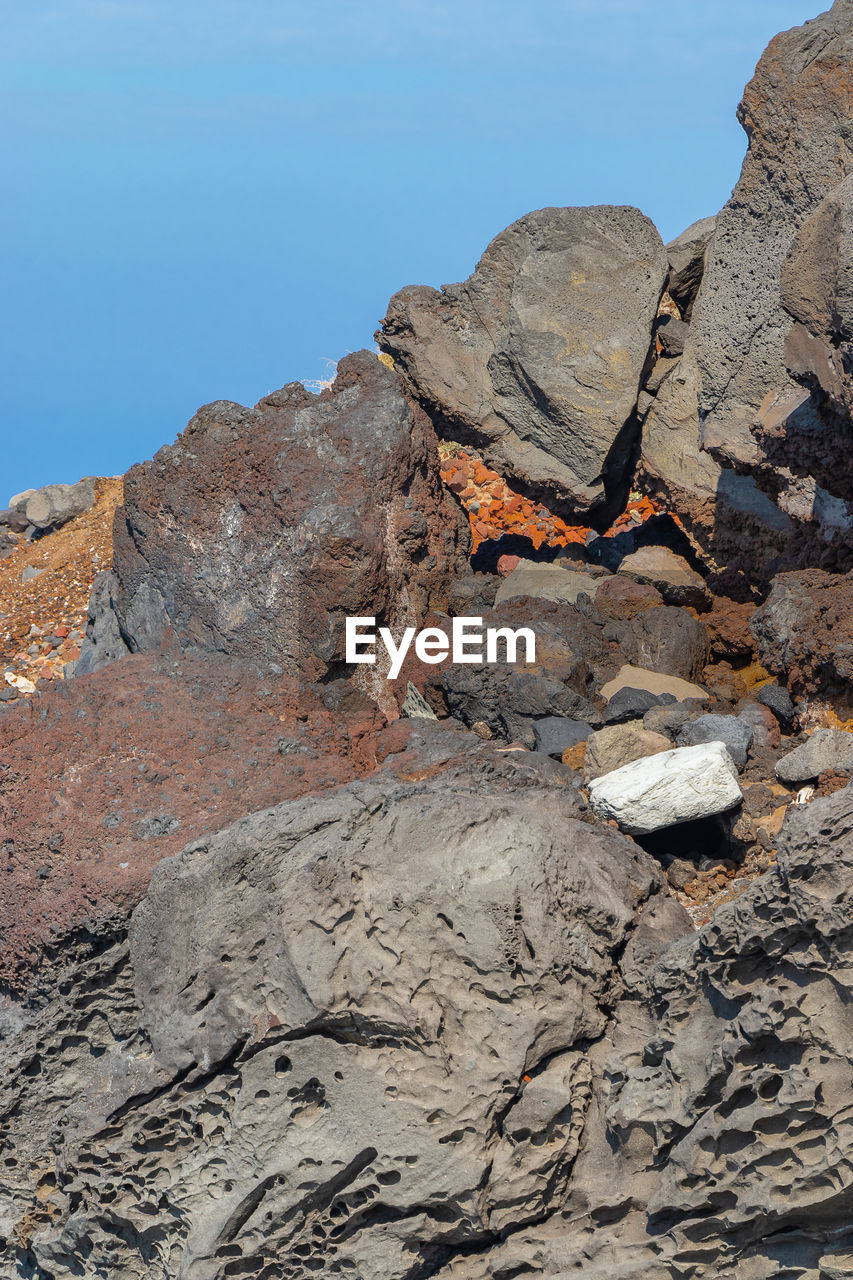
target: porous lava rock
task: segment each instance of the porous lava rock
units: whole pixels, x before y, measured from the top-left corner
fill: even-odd
[[[582,513],[601,505],[607,490],[624,480],[637,430],[635,410],[656,311],[665,281],[668,261],[659,235],[649,219],[631,207],[602,206],[585,208],[549,208],[529,214],[496,236],[467,281],[437,290],[420,286],[405,288],[393,297],[376,340],[406,377],[416,397],[449,435],[471,435],[492,467],[560,505]]]
[[[119,631],[132,652],[168,647],[224,653],[315,679],[339,671],[344,658],[344,617],[370,615],[389,625],[411,624],[445,591],[469,544],[463,513],[439,480],[436,436],[423,412],[406,400],[399,377],[367,351],[342,359],[334,385],[316,397],[296,382],[265,398],[252,409],[224,401],[202,407],[173,446],[163,447],[152,460],[132,468],[125,478],[125,501],[116,518],[113,592]]]
[[[750,624],[760,660],[768,670],[781,677],[795,690],[809,693],[822,692],[836,697],[842,706],[850,706],[853,677],[853,574],[835,575],[815,569],[777,575],[765,603],[755,611]]]
[[[28,1261],[59,1280],[72,1274],[84,1249],[89,1267],[125,1277],[208,1275],[269,1274],[296,1280],[330,1268],[394,1280],[437,1268],[544,1217],[569,1184],[591,1099],[590,1046],[605,1034],[613,1004],[670,943],[690,929],[686,915],[665,894],[659,868],[640,848],[620,835],[577,820],[566,803],[568,771],[540,756],[484,764],[490,750],[479,743],[470,757],[453,749],[460,734],[434,727],[423,731],[420,772],[401,766],[325,795],[279,804],[189,844],[179,856],[160,863],[128,930],[104,939],[99,955],[73,969],[54,1002],[37,1013],[15,1009],[4,1020],[14,1031],[0,1093],[7,1126],[0,1220],[10,1225],[0,1248],[11,1269]],[[51,1179],[45,1188],[37,1178],[51,1133]],[[85,1015],[86,1038],[66,1034]]]

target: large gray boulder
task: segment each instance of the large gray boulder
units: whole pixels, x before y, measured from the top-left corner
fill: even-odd
[[[40,530],[47,530],[56,528],[84,513],[94,505],[96,498],[95,478],[90,476],[74,484],[52,484],[36,489],[27,490],[10,498],[9,511],[24,516],[29,524]]]
[[[567,1195],[551,1215],[471,1256],[452,1258],[435,1280],[494,1280],[498,1277],[605,1280],[764,1280],[785,1276],[806,1280],[840,1280],[850,1274],[853,1240],[850,1207],[853,1142],[848,1083],[853,1066],[848,1030],[853,949],[853,787],[789,813],[780,837],[777,866],[697,933],[674,944],[649,971],[647,1002],[621,1001],[607,1042],[590,1047],[594,1094]]]
[[[606,1033],[611,1001],[638,981],[631,967],[639,945],[646,964],[691,927],[684,913],[666,896],[656,864],[630,840],[572,818],[560,767],[538,756],[510,778],[434,764],[426,781],[376,779],[249,816],[159,865],[131,924],[129,943],[101,944],[101,961],[82,966],[49,1011],[0,1014],[5,1066],[0,1088],[7,1153],[0,1192],[1,1254],[10,1277],[26,1264],[58,1280],[88,1272],[137,1280],[266,1275],[298,1280],[321,1273],[407,1280],[544,1216],[569,1183],[591,1095],[588,1047]],[[47,1158],[50,1175],[31,1173]]]
[[[853,136],[849,132],[849,78],[853,65],[853,10],[847,0],[838,0],[826,14],[776,37],[767,48],[745,93],[737,114],[750,140],[741,175],[731,198],[720,214],[693,323],[701,382],[702,444],[724,461],[749,465],[758,461],[759,449],[752,431],[766,396],[787,387],[784,345],[791,323],[780,294],[780,271],[798,230],[826,195],[833,190],[853,167]]]
[[[404,374],[417,398],[447,431],[473,433],[490,463],[505,475],[548,493],[550,499],[582,513],[602,503],[608,484],[625,476],[636,434],[635,410],[656,311],[666,279],[667,259],[660,237],[649,219],[631,207],[548,208],[528,215],[494,238],[468,281],[438,290],[424,287],[407,287],[393,297],[376,340]]]

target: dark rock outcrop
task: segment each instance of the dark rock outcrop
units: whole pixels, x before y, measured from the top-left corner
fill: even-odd
[[[837,576],[818,570],[805,570],[801,572],[781,574],[775,579],[766,601],[755,613],[750,623],[760,660],[768,670],[781,677],[797,692],[822,692],[839,698],[842,705],[851,706],[853,699],[853,575]]]
[[[467,521],[439,479],[435,436],[424,414],[404,398],[399,377],[366,351],[341,360],[335,385],[315,398],[297,383],[267,397],[252,409],[221,401],[202,408],[173,446],[162,448],[151,461],[132,468],[125,479],[125,505],[117,514],[114,557],[116,612],[120,634],[132,652],[168,647],[224,653],[316,680],[344,661],[344,616],[374,616],[388,626],[410,623],[425,613],[432,596],[442,597],[468,546]],[[83,671],[98,665],[83,651]]]
[[[624,479],[636,435],[635,410],[656,311],[665,281],[667,262],[661,239],[651,222],[635,208],[603,206],[587,208],[546,209],[527,215],[494,238],[469,280],[441,290],[412,286],[393,296],[377,340],[405,375],[415,395],[448,434],[472,436],[492,465],[558,504],[583,513],[601,504],[609,487]]]

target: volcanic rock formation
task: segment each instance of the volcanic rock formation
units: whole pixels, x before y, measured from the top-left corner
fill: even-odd
[[[391,300],[376,352],[347,357],[321,396],[293,383],[248,409],[225,401],[203,407],[175,443],[126,476],[108,568],[95,580],[81,659],[66,656],[84,601],[56,584],[63,562],[85,590],[104,550],[106,486],[94,485],[95,508],[58,517],[61,495],[25,495],[0,520],[5,651],[0,710],[0,1275],[30,1280],[292,1280],[320,1274],[366,1280],[782,1280],[832,1280],[853,1274],[851,975],[853,971],[853,543],[849,535],[853,328],[848,285],[853,4],[839,0],[828,14],[772,42],[741,105],[751,147],[731,202],[667,246],[634,208],[539,210],[500,233],[468,281],[440,290],[406,288]],[[500,632],[533,629],[536,657],[438,664],[413,647],[398,676],[345,661],[344,618],[439,631],[472,614]]]

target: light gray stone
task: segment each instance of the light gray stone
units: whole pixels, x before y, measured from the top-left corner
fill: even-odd
[[[726,812],[740,803],[742,799],[735,766],[722,743],[713,742],[702,745],[678,748],[628,764],[595,780],[590,787],[590,798],[593,809],[598,817],[617,821],[626,832],[638,835],[647,834],[677,824]]]
[[[783,782],[795,784],[815,780],[823,771],[832,770],[843,772],[853,772],[853,733],[825,728],[815,730],[806,742],[783,757],[776,765],[776,776]]]

